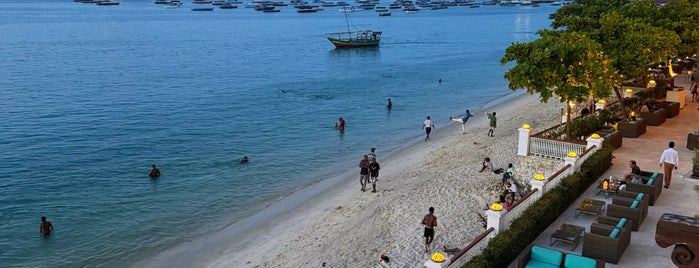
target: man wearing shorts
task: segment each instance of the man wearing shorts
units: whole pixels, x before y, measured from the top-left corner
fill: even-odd
[[[431,131],[434,126],[430,118],[430,116],[427,116],[426,119],[423,124],[422,128],[425,129],[426,133],[426,136],[425,141],[431,140],[430,139],[430,135]]]
[[[433,241],[434,237],[434,229],[437,225],[437,220],[436,216],[433,215],[434,211],[434,207],[430,207],[429,210],[429,214],[425,215],[422,221],[422,224],[425,225],[424,231],[425,243],[425,252],[429,252],[430,244]]]

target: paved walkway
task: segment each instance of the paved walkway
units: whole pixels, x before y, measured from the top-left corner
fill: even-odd
[[[663,150],[667,148],[669,141],[675,141],[675,148],[679,153],[680,162],[679,169],[674,171],[670,189],[664,189],[654,206],[649,206],[647,216],[637,232],[631,232],[631,243],[617,264],[606,263],[606,267],[675,267],[670,258],[673,246],[662,248],[656,244],[655,239],[656,224],[662,213],[670,213],[691,216],[699,214],[699,192],[695,191],[694,187],[699,185],[699,181],[691,178],[693,151],[686,148],[687,134],[693,131],[699,131],[699,105],[695,102],[690,102],[691,95],[687,91],[686,104],[678,116],[669,119],[659,126],[648,126],[646,133],[638,138],[623,138],[623,146],[613,152],[613,164],[598,181],[591,187],[534,241],[535,245],[554,249],[564,252],[582,255],[583,241],[572,251],[572,244],[559,242],[549,247],[549,238],[556,228],[565,223],[584,226],[588,232],[590,225],[597,217],[593,215],[581,214],[575,219],[575,207],[586,198],[593,198],[611,203],[611,196],[605,197],[604,193],[597,195],[596,186],[602,179],[611,176],[619,178],[630,171],[628,160],[636,160],[639,167],[645,171],[658,171],[663,174],[663,168],[658,165],[660,156]],[[690,84],[682,82],[677,84],[688,89]],[[681,81],[686,78],[686,73],[678,76]],[[517,267],[515,261],[508,267]],[[606,215],[606,211],[602,211],[601,215]]]

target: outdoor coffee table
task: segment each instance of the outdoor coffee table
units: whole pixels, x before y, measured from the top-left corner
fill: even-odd
[[[563,224],[550,236],[550,246],[553,246],[558,240],[574,244],[572,250],[575,250],[585,229],[585,227],[568,224]]]
[[[575,216],[576,219],[581,213],[583,213],[595,215],[599,215],[602,210],[604,210],[606,203],[605,201],[588,198],[586,198],[576,207]]]
[[[613,186],[610,184],[607,189],[604,189],[603,187],[604,181],[601,181],[597,187],[597,191],[596,195],[598,195],[602,192],[606,193],[605,194],[605,198],[607,197],[609,193],[616,193],[618,188],[618,185],[614,184],[616,185]]]

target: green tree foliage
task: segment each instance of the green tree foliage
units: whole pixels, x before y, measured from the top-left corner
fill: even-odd
[[[575,4],[563,7],[550,16],[554,28],[565,28],[569,31],[576,31],[584,34],[602,45],[602,50],[606,56],[613,60],[613,65],[620,75],[619,79],[614,85],[614,92],[618,98],[622,99],[620,82],[629,79],[639,79],[645,83],[647,68],[650,63],[664,62],[666,58],[676,53],[681,41],[673,27],[677,27],[677,19],[672,17],[682,14],[688,17],[699,16],[699,11],[694,14],[689,14],[678,11],[673,15],[669,15],[664,9],[675,10],[675,2],[668,3],[665,7],[659,8],[653,0],[613,0],[609,1],[593,0],[575,0]],[[697,6],[686,4],[685,9],[690,10],[690,6]],[[622,103],[620,111],[625,112],[625,108]],[[682,22],[680,28],[684,29],[686,23]],[[687,35],[692,36],[691,30]]]
[[[567,30],[585,33],[597,29],[601,26],[599,20],[604,13],[614,10],[624,9],[632,4],[632,0],[574,0],[573,4],[560,7],[557,11],[549,16],[552,21],[552,28],[557,29],[565,27]]]
[[[603,98],[610,95],[612,87],[618,76],[609,59],[603,54],[601,45],[583,35],[568,31],[539,30],[540,38],[530,43],[516,43],[507,48],[505,54],[501,60],[501,64],[505,65],[513,60],[517,64],[507,71],[504,76],[509,82],[508,86],[512,91],[523,87],[531,94],[538,93],[542,102],[546,102],[555,95],[559,97],[561,102],[575,101],[580,102],[585,101],[590,95],[596,98]],[[567,129],[567,136],[570,137],[570,129]]]
[[[657,27],[663,28],[673,32],[678,36],[680,40],[676,45],[676,49],[677,53],[680,57],[691,56],[697,53],[699,49],[699,27],[696,26],[699,21],[699,2],[695,1],[681,0],[672,0],[662,7],[657,8],[657,12],[650,12],[651,16],[647,16],[648,23]]]
[[[623,78],[644,78],[647,74],[647,68],[649,63],[658,62],[662,62],[669,56],[676,52],[675,48],[680,41],[678,37],[674,32],[661,28],[645,24],[642,20],[638,19],[627,18],[616,12],[609,12],[600,18],[601,25],[599,29],[595,29],[594,34],[594,39],[601,44],[605,55],[614,60],[613,63],[615,69],[617,69]]]

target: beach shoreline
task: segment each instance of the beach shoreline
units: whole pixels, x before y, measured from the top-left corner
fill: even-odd
[[[468,214],[481,212],[486,204],[496,199],[492,187],[501,179],[500,175],[478,173],[483,156],[491,157],[497,168],[512,162],[516,154],[517,128],[525,123],[541,127],[558,118],[558,103],[541,104],[537,97],[517,90],[471,111],[475,116],[466,124],[467,134],[462,134],[458,122],[436,127],[431,141],[426,142],[421,139],[384,155],[379,147],[377,158],[382,167],[380,180],[377,184],[378,193],[360,192],[356,167],[342,172],[295,192],[252,216],[241,220],[216,233],[166,250],[135,265],[141,267],[184,266],[209,267],[301,267],[320,266],[324,263],[329,267],[366,267],[374,264],[383,252],[392,257],[392,263],[401,266],[418,266],[429,257],[423,252],[420,220],[430,206],[435,207],[439,223],[432,249],[436,250],[442,246],[461,247],[482,231],[482,224],[477,216]],[[498,127],[493,138],[487,137],[488,121],[485,113],[494,111],[498,114]]]

